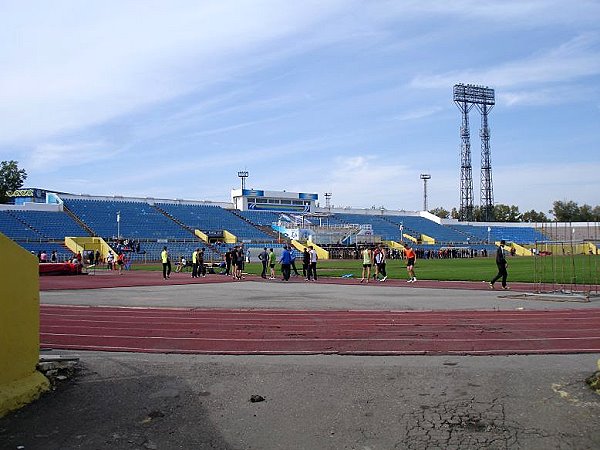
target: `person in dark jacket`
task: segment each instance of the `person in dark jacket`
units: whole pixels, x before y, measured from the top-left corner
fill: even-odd
[[[262,269],[261,278],[266,279],[267,266],[269,257],[266,246],[263,250],[263,251],[259,253],[258,257],[262,264]]]
[[[502,289],[509,289],[506,283],[507,279],[507,268],[508,264],[506,260],[504,247],[506,244],[505,240],[501,240],[500,245],[497,250],[496,255],[496,264],[498,268],[498,274],[491,280],[490,284],[490,288],[494,289],[494,283],[500,279],[502,279]]]

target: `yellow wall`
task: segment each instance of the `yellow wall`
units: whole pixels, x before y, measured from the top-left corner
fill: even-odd
[[[200,238],[202,242],[208,243],[209,241],[208,236],[204,233],[201,231],[197,229],[195,229],[195,235]]]
[[[81,252],[83,256],[84,249],[86,251],[94,251],[94,253],[99,250],[102,258],[104,258],[108,255],[108,251],[112,249],[110,247],[102,238],[96,237],[65,237],[65,245],[75,254]]]
[[[409,241],[412,241],[413,243],[417,243],[417,239],[410,235],[405,233],[404,232],[403,237]]]
[[[233,234],[227,231],[228,230],[223,230],[223,236],[225,243],[232,244],[238,243],[237,242],[237,237]]]
[[[290,241],[294,247],[299,250],[303,252],[305,247],[306,248],[312,245],[315,250],[316,250],[319,260],[328,260],[329,258],[329,252],[315,244],[314,242],[310,242],[310,241],[305,245],[295,240]]]
[[[425,244],[435,244],[435,239],[427,235],[423,234],[421,234],[421,241]]]
[[[532,253],[530,249],[515,243],[509,243],[508,246],[515,249],[515,254],[519,256],[532,256]]]
[[[0,304],[0,417],[34,400],[49,388],[49,381],[35,369],[39,359],[39,269],[36,257],[0,233]]]
[[[384,241],[385,244],[389,247],[395,249],[404,250],[404,246],[396,241],[391,240],[389,241]]]

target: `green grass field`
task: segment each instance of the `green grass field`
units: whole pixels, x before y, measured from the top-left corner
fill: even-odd
[[[537,282],[567,284],[573,283],[582,284],[600,284],[600,256],[577,255],[573,258],[569,257],[541,257],[537,258],[525,257],[509,257],[508,276],[509,282]],[[423,280],[462,281],[488,281],[498,272],[493,257],[486,258],[452,259],[440,260],[436,259],[426,260],[417,260],[415,270],[417,278]],[[356,278],[360,278],[362,267],[360,260],[326,260],[318,262],[318,275],[329,277],[339,277],[345,274],[352,274]],[[388,260],[387,267],[388,278],[395,279],[407,279],[405,260]],[[261,263],[251,263],[245,265],[245,272],[258,275],[262,271]],[[161,266],[157,264],[135,265],[132,270],[161,270]],[[280,274],[279,264],[275,271]],[[301,264],[297,264],[298,270],[301,271]]]

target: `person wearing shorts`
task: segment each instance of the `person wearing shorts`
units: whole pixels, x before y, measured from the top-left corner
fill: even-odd
[[[383,276],[380,280],[377,275],[376,279],[379,281],[385,282],[387,278],[386,267],[386,254],[384,246],[379,246],[378,252],[375,256],[375,261],[377,269],[377,274]]]
[[[366,281],[368,284],[371,275],[372,259],[372,251],[367,246],[361,251],[362,259],[362,277],[360,281],[361,283],[365,281],[365,274],[366,276]]]
[[[270,248],[268,257],[270,272],[270,278],[268,279],[275,279],[275,272],[276,256],[274,252],[273,248]]]
[[[405,256],[407,260],[407,271],[410,278],[406,282],[412,283],[417,281],[414,270],[415,261],[416,259],[416,255],[414,251],[408,243],[404,245],[405,247]]]

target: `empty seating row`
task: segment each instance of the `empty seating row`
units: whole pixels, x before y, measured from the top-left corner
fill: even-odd
[[[461,244],[469,242],[468,236],[453,229],[439,224],[423,217],[417,216],[385,216],[386,220],[405,227],[419,234],[424,234],[434,239],[438,243],[448,243]]]
[[[335,217],[344,223],[348,224],[371,225],[374,234],[380,236],[385,240],[392,240],[396,241],[400,240],[400,229],[398,225],[393,224],[378,216],[364,215],[356,214],[336,213]]]
[[[57,239],[63,239],[67,236],[89,236],[89,233],[85,230],[68,215],[64,212],[34,211],[28,211],[16,210],[8,212],[10,213],[46,238]]]
[[[493,242],[503,240],[510,242],[525,244],[535,243],[537,241],[543,241],[548,239],[540,232],[532,227],[513,227],[490,225],[488,233],[488,226],[479,226],[458,224],[451,227],[469,235],[481,242]]]
[[[105,238],[113,237],[118,235],[135,239],[184,239],[192,237],[190,231],[180,226],[154,207],[144,202],[79,199],[78,199],[64,199],[65,206],[70,210],[99,236]],[[120,218],[117,224],[117,213]]]
[[[273,237],[265,233],[228,210],[216,206],[208,205],[175,204],[165,203],[157,203],[156,206],[187,226],[193,229],[198,229],[204,232],[219,231],[226,230],[236,236],[238,240],[243,241],[251,240],[252,241],[264,242],[272,241]]]

